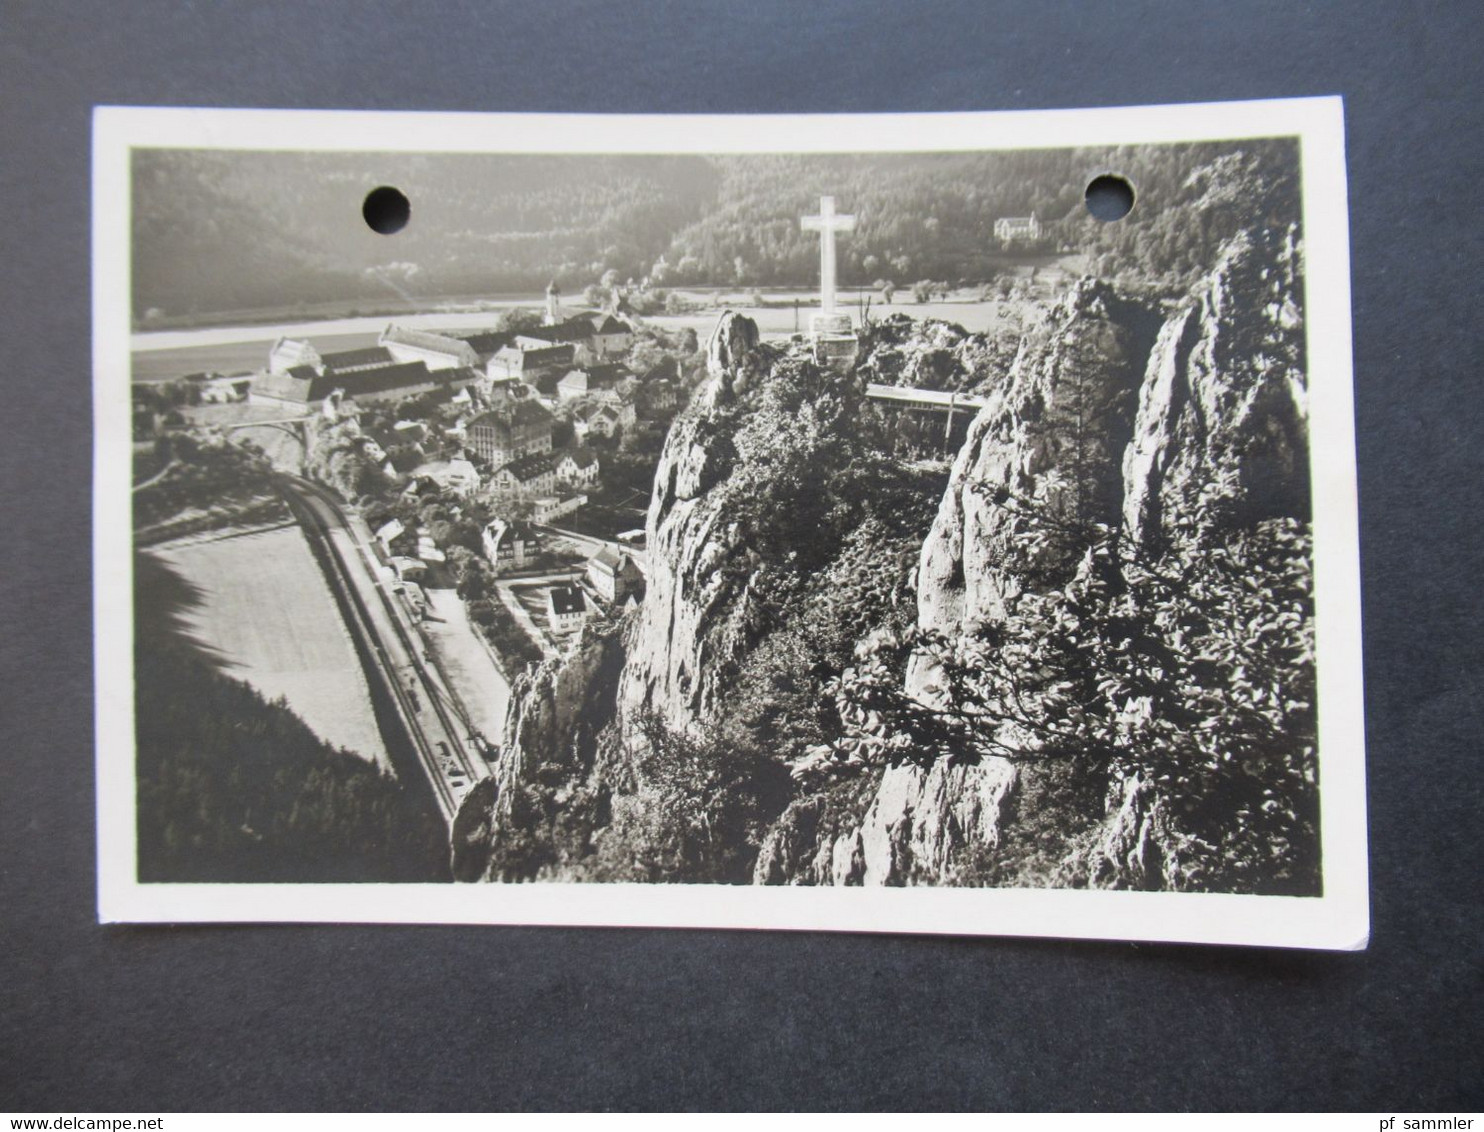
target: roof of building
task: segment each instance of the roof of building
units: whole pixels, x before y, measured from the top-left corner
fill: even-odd
[[[555,585],[548,593],[548,600],[552,612],[557,615],[566,615],[584,612],[587,606],[586,599],[581,589],[574,585]]]
[[[313,370],[308,367],[294,367],[298,369],[309,369],[308,375],[298,375],[292,372],[286,373],[264,372],[255,377],[250,387],[251,392],[255,395],[300,403],[307,403],[311,400],[315,375]],[[319,394],[320,400],[327,394],[328,389]]]
[[[597,334],[608,335],[630,333],[630,327],[626,324],[609,313],[600,313],[591,317],[590,321],[594,327]]]
[[[493,357],[526,361],[561,363],[571,359],[574,348],[571,344],[553,344],[543,339],[531,338],[522,335],[497,351]]]
[[[508,430],[515,427],[533,427],[550,424],[553,419],[551,412],[535,398],[526,398],[506,402],[475,417],[466,424],[466,431],[482,427],[497,430]]]
[[[587,423],[599,417],[604,417],[611,423],[621,423],[621,413],[606,401],[599,403],[591,403],[582,406],[574,412],[573,417]]]
[[[673,355],[667,354],[645,372],[644,380],[648,382],[664,380],[678,376],[679,370],[679,360]]]
[[[291,354],[299,358],[320,356],[308,340],[285,337],[279,337],[270,349],[270,356],[280,353]]]
[[[600,461],[598,454],[593,448],[585,445],[563,451],[560,455],[560,460],[571,459],[576,465],[580,469],[598,465]]]
[[[483,331],[461,332],[450,335],[466,343],[482,358],[486,359],[515,340],[515,332],[484,330]]]
[[[389,342],[431,352],[441,353],[459,359],[467,364],[473,364],[478,361],[476,352],[470,343],[450,335],[389,324],[381,335],[378,342],[384,344]]]
[[[496,400],[503,402],[532,398],[537,391],[521,377],[493,378],[488,384],[486,396],[492,402]]]
[[[478,481],[478,473],[473,464],[467,460],[457,457],[452,459],[430,461],[417,466],[409,474],[414,476],[430,478],[437,482],[459,479],[467,480],[471,478]]]
[[[517,541],[528,542],[534,539],[533,531],[525,521],[497,518],[488,524],[485,529],[495,546],[497,552],[508,547]]]
[[[389,392],[401,388],[413,388],[439,384],[444,380],[443,375],[430,372],[423,361],[414,361],[352,372],[326,375],[325,380],[334,387],[343,388],[348,396],[355,397]]]
[[[569,371],[561,380],[559,384],[588,390],[612,388],[630,375],[627,367],[619,363],[606,363],[586,366]]]
[[[411,391],[436,385],[440,379],[429,371],[423,362],[418,361],[364,370],[320,373],[307,366],[294,367],[286,374],[263,373],[254,378],[251,389],[257,394],[305,404],[322,401],[337,389],[343,390],[347,397],[372,396],[404,389]]]
[[[543,475],[554,472],[558,459],[551,453],[529,453],[503,465],[498,471],[508,472],[520,483],[530,482]]]
[[[610,547],[606,547],[588,561],[590,565],[595,565],[602,571],[609,574],[629,573],[638,572],[638,568],[630,554]]]
[[[498,517],[489,522],[485,529],[494,533],[495,537],[501,537],[508,534],[513,537],[533,538],[534,534],[530,524],[523,520]]]
[[[333,370],[342,370],[366,368],[375,368],[395,364],[395,360],[389,350],[381,346],[373,346],[321,354],[321,361],[325,368]]]
[[[597,333],[590,315],[580,315],[549,325],[544,325],[526,330],[522,333],[522,337],[538,339],[550,343],[573,343],[590,339]]]

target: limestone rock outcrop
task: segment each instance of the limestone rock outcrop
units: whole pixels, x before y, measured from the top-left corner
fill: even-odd
[[[1161,305],[1128,297],[1106,283],[1083,279],[1025,330],[1012,360],[960,331],[928,325],[920,341],[888,336],[861,360],[960,387],[965,363],[988,402],[971,424],[917,558],[915,597],[918,630],[941,641],[967,640],[1005,621],[1029,592],[1050,593],[1072,581],[1088,547],[1077,531],[1114,531],[1121,546],[1158,548],[1215,506],[1247,525],[1272,517],[1308,519],[1307,419],[1298,241],[1291,233],[1242,234],[1228,243],[1210,275],[1183,302]],[[648,515],[647,597],[619,634],[588,644],[563,665],[548,666],[516,691],[497,783],[472,793],[459,820],[466,837],[454,860],[459,876],[505,876],[501,861],[482,847],[500,839],[503,813],[535,782],[566,782],[547,791],[548,808],[580,803],[602,820],[601,789],[583,790],[594,774],[621,788],[624,767],[604,764],[601,727],[632,755],[638,741],[626,721],[644,715],[699,738],[715,725],[743,663],[772,629],[784,552],[760,544],[768,520],[747,502],[777,479],[799,472],[757,435],[760,391],[819,380],[788,350],[760,342],[754,322],[729,311],[707,344],[708,382],[670,432],[658,467]],[[1025,772],[1006,758],[988,755],[976,763],[926,762],[864,768],[827,786],[801,786],[762,838],[753,875],[755,883],[852,885],[954,882],[969,862],[1000,852]],[[1115,775],[1107,784],[1106,814],[1078,843],[1075,884],[1178,889],[1188,871],[1176,816],[1155,782]],[[930,654],[911,655],[900,687],[917,703],[936,709],[949,694]],[[790,412],[812,412],[824,400],[847,421],[865,373],[811,391]],[[1065,519],[1064,535],[1031,537],[1027,508]]]
[[[623,654],[619,632],[611,627],[589,628],[569,654],[546,662],[515,680],[493,775],[475,786],[464,800],[454,822],[451,841],[453,876],[457,881],[533,879],[543,867],[559,866],[564,852],[581,853],[584,836],[583,811],[592,799],[580,796],[599,769],[601,733],[614,714],[616,681]],[[560,818],[566,821],[565,839],[576,843],[568,848],[550,829]]]

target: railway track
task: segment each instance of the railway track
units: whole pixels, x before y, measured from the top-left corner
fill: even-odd
[[[405,623],[405,614],[378,580],[374,561],[354,534],[339,506],[323,489],[299,477],[279,476],[280,489],[314,548],[370,677],[378,683],[432,790],[439,811],[450,826],[465,793],[488,772],[481,752],[471,752],[462,734],[475,735],[466,714],[445,681],[424,658],[424,645],[415,629]]]

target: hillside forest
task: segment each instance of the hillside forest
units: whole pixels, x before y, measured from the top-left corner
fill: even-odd
[[[1260,183],[1292,182],[1298,154],[1291,139],[1245,143],[1242,154],[1205,144],[941,154],[638,156],[267,153],[143,150],[133,160],[133,312],[136,325],[148,326],[224,312],[341,303],[409,302],[538,292],[553,280],[570,295],[607,277],[637,293],[665,287],[811,287],[818,276],[818,240],[798,223],[828,193],[858,222],[838,246],[842,286],[983,286],[1029,255],[1085,254],[1090,272],[1180,294],[1212,259],[1220,234],[1249,202],[1209,198],[1204,177],[1223,160],[1243,163]],[[1110,170],[1130,180],[1138,197],[1133,213],[1117,225],[1090,218],[1082,201],[1089,180]],[[377,235],[364,224],[359,207],[366,193],[380,184],[396,184],[412,201],[412,222],[393,238]],[[992,235],[996,219],[1035,214],[1045,230],[1031,245],[1008,247]]]

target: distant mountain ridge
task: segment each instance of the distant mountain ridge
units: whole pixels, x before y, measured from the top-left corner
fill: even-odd
[[[1201,171],[1235,161],[1251,166],[1262,183],[1292,187],[1298,154],[1292,141],[954,154],[699,156],[572,156],[136,151],[133,170],[133,312],[136,320],[340,301],[413,300],[541,290],[553,278],[570,294],[613,270],[621,280],[650,278],[654,285],[774,286],[808,284],[817,274],[817,239],[797,221],[828,193],[859,221],[839,247],[841,282],[857,287],[888,278],[901,287],[917,280],[978,283],[993,278],[1004,252],[992,234],[996,218],[1033,213],[1056,225],[1051,240],[1106,258],[1105,269],[1131,268],[1153,278],[1189,276],[1207,263],[1224,232],[1212,200],[1201,198]],[[1139,191],[1139,204],[1126,222],[1101,226],[1080,207],[1088,178],[1110,168],[1124,173]],[[382,183],[399,186],[413,203],[410,225],[392,238],[372,233],[359,215],[364,194]]]

